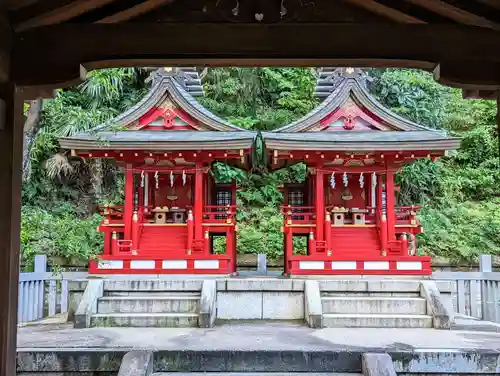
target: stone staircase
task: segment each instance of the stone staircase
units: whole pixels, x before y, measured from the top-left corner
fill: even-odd
[[[97,299],[96,312],[91,314],[90,327],[198,327],[201,294],[201,290],[203,281],[172,281],[152,280],[132,281],[108,280],[104,282],[103,295]]]
[[[321,289],[321,303],[323,315],[323,327],[354,327],[365,328],[369,327],[398,328],[433,328],[433,317],[427,310],[427,300],[420,296],[420,285],[418,281],[386,281],[382,283],[369,283],[365,281],[337,281],[340,283],[324,283]]]

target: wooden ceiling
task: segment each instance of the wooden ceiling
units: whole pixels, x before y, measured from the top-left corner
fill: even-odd
[[[471,96],[484,96],[500,87],[500,0],[7,0],[9,24],[14,32],[12,72],[16,82],[28,85],[66,84],[82,76],[81,64],[88,69],[121,65],[187,64],[208,65],[314,65],[395,66],[414,67],[434,71],[437,80],[450,85],[465,88]]]

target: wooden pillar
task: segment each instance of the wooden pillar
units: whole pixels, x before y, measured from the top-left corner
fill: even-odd
[[[124,222],[124,239],[131,240],[132,236],[132,218],[133,212],[134,190],[134,181],[132,165],[128,163],[125,168],[125,192],[124,215],[123,214]]]
[[[203,166],[201,162],[196,162],[195,181],[195,194],[193,195],[194,205],[194,236],[196,240],[202,240],[204,237],[202,225],[203,209],[203,201],[204,196],[203,187],[204,180],[203,177],[204,173],[203,170]]]
[[[320,241],[324,239],[324,221],[325,217],[324,192],[324,172],[318,169],[316,170],[315,189],[316,211],[316,240]]]
[[[9,83],[0,84],[0,209],[0,272],[2,276],[0,287],[0,376],[16,376],[16,347],[19,270],[20,228],[22,153],[23,147],[23,102],[14,85]]]
[[[395,200],[394,177],[394,172],[388,169],[386,175],[386,202],[387,210],[386,208],[387,214],[387,226],[388,242],[395,240],[395,218],[396,220],[395,211]]]

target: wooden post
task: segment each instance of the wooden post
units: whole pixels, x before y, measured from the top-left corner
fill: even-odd
[[[187,221],[187,253],[188,255],[192,253],[193,235],[194,231],[193,224],[193,214],[192,210],[188,210]]]
[[[384,184],[383,177],[380,173],[378,176],[377,174],[377,180],[378,178],[376,189],[376,218],[377,224],[380,229],[381,225],[381,219],[383,212],[383,188]]]
[[[131,240],[132,236],[132,219],[133,211],[134,189],[133,172],[131,164],[127,164],[125,170],[125,192],[124,215],[123,214],[124,222],[124,240]]]
[[[111,232],[107,230],[105,231],[104,232],[104,248],[103,253],[104,255],[108,255],[111,254],[112,241]]]
[[[203,218],[203,175],[204,175],[202,163],[198,162],[196,163],[195,180],[194,208],[194,238],[197,240],[203,240],[203,230],[202,226]]]
[[[131,236],[132,244],[131,248],[132,252],[133,252],[138,250],[139,236],[139,217],[137,211],[134,211],[132,217],[132,238]]]
[[[395,240],[395,224],[396,220],[395,211],[395,200],[394,177],[394,172],[387,169],[386,180],[386,200],[387,222],[387,228],[388,242]]]
[[[381,255],[386,257],[387,253],[388,240],[387,229],[387,221],[386,214],[383,213],[381,216],[380,225],[381,245]]]
[[[22,157],[23,145],[23,102],[14,85],[10,83],[0,84],[0,139],[0,269],[2,277],[0,285],[0,375],[11,376],[16,375],[16,347],[19,269],[21,188]],[[0,44],[1,49],[9,46]]]
[[[324,172],[316,168],[316,184],[315,188],[316,198],[316,240],[323,240],[324,234],[324,218],[325,214],[324,195]]]
[[[409,243],[407,235],[404,232],[401,236],[402,254],[402,256],[407,256],[409,255],[408,251]]]
[[[330,213],[326,213],[325,218],[325,235],[326,247],[326,251],[328,256],[331,256],[332,252],[331,247],[331,236],[332,232],[331,225],[331,217]]]
[[[111,239],[111,253],[112,255],[116,255],[118,252],[118,236],[116,232],[114,231],[113,231]]]

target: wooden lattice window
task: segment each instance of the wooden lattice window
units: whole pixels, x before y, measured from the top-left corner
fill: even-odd
[[[227,206],[232,204],[232,194],[231,190],[221,189],[217,189],[216,194],[215,200],[217,206]],[[224,214],[218,214],[217,216],[216,214],[216,219],[226,219],[228,215]],[[216,210],[219,212],[224,212],[225,214],[226,209],[224,208],[217,208]]]

